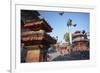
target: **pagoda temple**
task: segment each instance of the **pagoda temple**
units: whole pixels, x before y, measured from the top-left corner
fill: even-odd
[[[83,34],[82,32],[78,31],[76,31],[73,35],[73,47],[75,47],[71,50],[76,51],[89,51],[89,39],[87,37],[86,33]]]
[[[24,54],[24,58],[25,62],[42,62],[47,61],[47,54],[48,48],[49,48],[51,44],[55,44],[56,42],[57,41],[48,34],[50,32],[52,32],[53,28],[51,28],[51,26],[47,23],[48,22],[44,20],[46,19],[43,19],[39,18],[40,14],[36,11],[28,10],[23,10],[21,13],[22,20],[21,18],[22,21],[23,19],[23,24],[21,21],[21,30],[22,28],[21,37],[21,44],[24,44],[24,49],[26,49],[26,54]]]

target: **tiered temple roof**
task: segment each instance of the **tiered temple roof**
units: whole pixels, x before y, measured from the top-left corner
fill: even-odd
[[[46,31],[44,32],[52,32],[52,29],[50,25],[43,19],[35,19],[31,20],[31,21],[26,23],[24,26],[26,29],[30,29],[34,31],[37,31],[41,29]]]
[[[24,32],[21,34],[22,38],[21,41],[27,45],[31,45],[44,44],[52,44],[56,43],[56,40],[48,34],[45,32],[51,32],[52,30],[51,26],[49,26],[49,24],[43,19],[35,19],[31,20],[31,21],[26,23],[24,26],[24,28],[28,29],[32,29],[29,31]]]
[[[36,35],[38,36],[28,36],[22,37],[21,41],[23,41],[21,42],[27,44],[25,45],[30,45],[43,44],[52,44],[56,43],[56,40],[47,34],[43,35],[42,33],[41,36]]]
[[[73,35],[73,43],[80,42],[87,42],[90,41],[83,36],[87,35],[80,32],[81,31],[76,31]]]
[[[36,11],[30,10],[21,10],[21,20],[25,23],[29,20],[35,19],[39,19],[39,17],[37,17],[41,15]]]

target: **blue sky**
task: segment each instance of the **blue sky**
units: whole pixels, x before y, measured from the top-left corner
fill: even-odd
[[[77,30],[86,30],[84,31],[89,32],[89,13],[84,13],[80,12],[82,13],[78,12],[64,12],[64,14],[62,15],[58,14],[62,12],[58,12],[50,11],[52,12],[48,11],[40,11],[38,12],[42,15],[40,16],[45,19],[53,29],[53,30],[50,34],[50,35],[55,37],[58,36],[58,41],[62,41],[63,43],[64,39],[64,35],[67,31],[68,32],[67,22],[69,18],[72,19],[73,24],[77,24],[77,26],[76,27],[72,27],[72,32],[75,32]]]

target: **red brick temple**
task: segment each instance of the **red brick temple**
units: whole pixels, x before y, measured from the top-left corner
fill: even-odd
[[[41,19],[37,16],[41,15],[36,11],[30,11],[32,10],[28,11],[27,10],[25,11],[26,10],[22,11],[23,15],[22,15],[24,22],[25,23],[21,23],[22,32],[21,33],[21,44],[24,44],[24,48],[26,51],[25,50],[26,54],[25,53],[23,57],[22,57],[24,60],[24,62],[40,62],[47,61],[47,54],[48,48],[49,48],[51,44],[55,44],[56,42],[57,41],[48,34],[46,33],[52,32],[53,28],[51,28],[51,26],[44,20],[46,19]]]
[[[86,34],[81,33],[83,32],[77,31],[73,34],[73,47],[75,47],[71,50],[76,51],[89,51],[89,40],[86,36]]]

